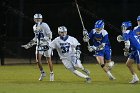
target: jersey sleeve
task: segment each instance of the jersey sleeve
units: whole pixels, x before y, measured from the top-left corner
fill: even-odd
[[[127,33],[123,33],[122,37],[123,35],[123,40],[125,41],[129,40],[129,37]]]
[[[56,49],[56,39],[55,39],[50,43],[50,47],[54,49]]]
[[[103,36],[102,43],[105,43],[109,40],[107,31],[105,30],[103,30],[102,34]]]
[[[37,36],[36,29],[35,25],[33,26],[34,38],[31,40],[36,41],[37,41]]]
[[[89,34],[89,38],[92,39],[93,39],[94,30],[92,29]]]
[[[72,37],[72,42],[73,40],[72,46],[76,47],[77,45],[81,45],[76,38]]]
[[[47,23],[43,23],[42,28],[43,26],[44,31],[46,32],[46,36],[50,38],[51,40],[52,38],[52,33],[50,29],[50,28]]]

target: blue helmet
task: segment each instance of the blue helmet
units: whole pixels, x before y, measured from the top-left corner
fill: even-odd
[[[102,20],[98,20],[97,22],[96,20],[95,27],[96,28],[104,28],[104,21]]]
[[[130,27],[132,27],[132,25],[131,21],[126,21],[128,22],[123,22],[122,25],[122,27],[126,27],[126,29]]]
[[[140,16],[138,16],[137,19],[137,21],[140,21]]]

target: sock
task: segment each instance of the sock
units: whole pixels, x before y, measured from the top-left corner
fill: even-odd
[[[77,70],[74,70],[73,73],[80,77],[84,78],[88,78],[88,76],[82,73]]]
[[[110,71],[107,71],[107,74],[110,78],[110,76],[113,77]]]
[[[137,74],[132,75],[133,77],[134,78],[138,78]]]
[[[52,74],[53,74],[53,70],[52,72],[49,73]]]

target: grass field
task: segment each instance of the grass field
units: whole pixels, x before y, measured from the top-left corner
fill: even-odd
[[[54,82],[50,82],[49,79],[49,74],[47,73],[47,77],[42,81],[38,81],[39,75],[39,71],[36,65],[34,64],[30,65],[12,65],[0,66],[0,93],[140,93],[140,83],[133,85],[128,83],[132,78],[131,74],[129,73],[128,68],[124,65],[126,64],[116,64],[112,70],[112,72],[117,79],[113,81],[110,81],[107,77],[106,75],[100,67],[99,65],[95,64],[85,64],[83,65],[91,71],[92,83],[89,84],[85,82],[85,80],[81,78],[79,78],[67,70],[66,70],[62,64],[54,64],[55,81]],[[46,72],[50,72],[49,71],[47,65],[48,64],[43,64],[43,66]],[[140,76],[140,72],[137,71],[139,78]]]

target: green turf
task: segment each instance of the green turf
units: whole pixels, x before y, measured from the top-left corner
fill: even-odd
[[[110,81],[107,77],[106,75],[100,67],[99,65],[95,64],[85,64],[83,65],[91,71],[92,83],[89,84],[85,82],[85,80],[76,76],[67,70],[66,70],[62,64],[54,64],[55,81],[54,82],[50,82],[49,79],[49,74],[47,74],[47,77],[42,81],[38,81],[39,75],[39,71],[36,65],[34,64],[32,65],[14,65],[0,66],[0,93],[140,93],[140,83],[133,85],[128,83],[132,78],[131,74],[129,73],[128,68],[124,65],[126,64],[117,64],[112,70],[112,72],[117,79],[114,81]],[[43,68],[44,67],[46,72],[49,72],[47,65],[48,64],[43,64]],[[137,71],[139,78],[140,76],[140,72]]]

